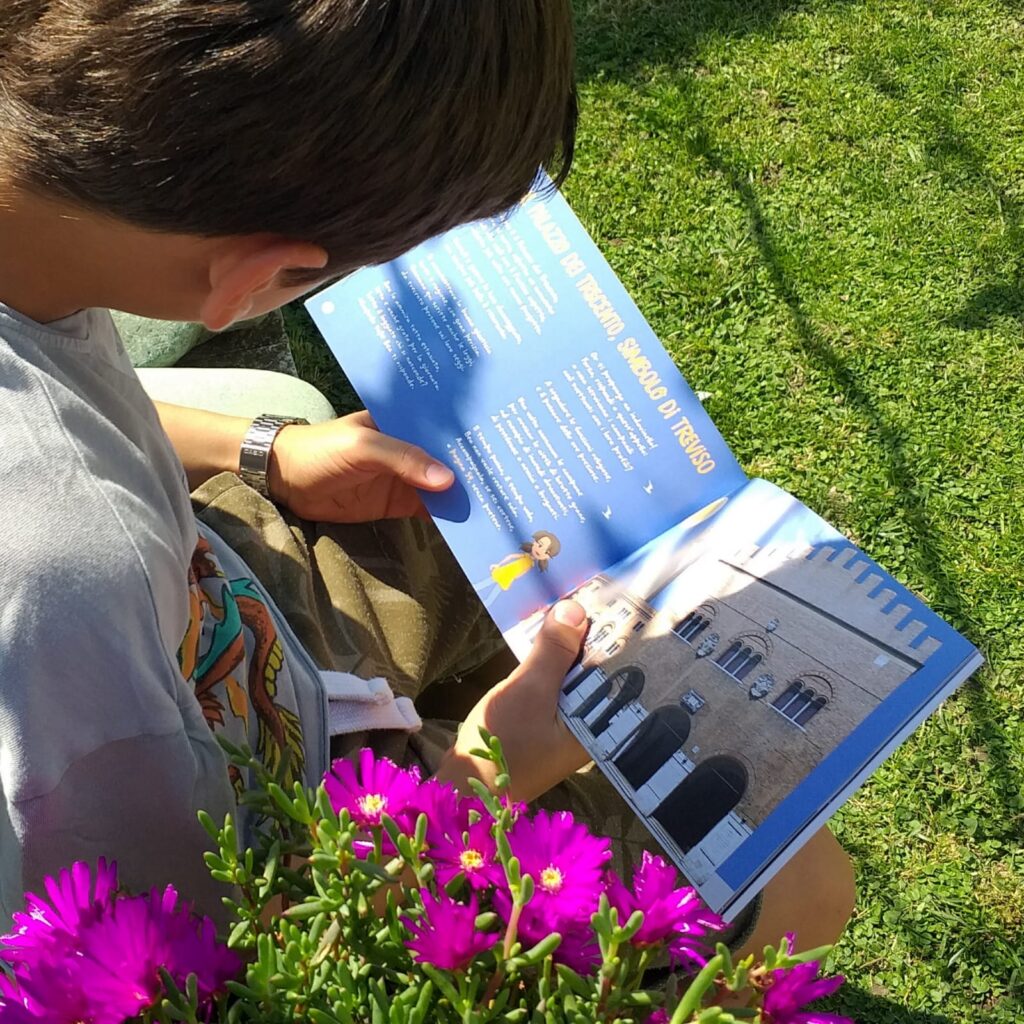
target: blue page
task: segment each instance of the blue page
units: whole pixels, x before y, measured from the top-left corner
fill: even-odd
[[[416,443],[452,466],[458,480],[449,492],[424,498],[462,567],[503,631],[745,482],[745,475],[656,337],[560,194],[532,194],[510,217],[456,228],[384,266],[365,269],[318,294],[307,303],[312,317],[382,431]]]

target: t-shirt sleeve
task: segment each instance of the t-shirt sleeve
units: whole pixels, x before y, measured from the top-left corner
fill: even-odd
[[[123,352],[107,313],[87,313],[68,331],[15,323],[0,307],[0,425],[5,453],[0,505],[3,540],[0,544],[0,911],[9,914],[23,905],[23,890],[37,888],[44,877],[76,860],[117,859],[124,883],[135,892],[172,883],[209,913],[220,908],[218,888],[207,876],[201,855],[208,842],[195,817],[200,808],[221,819],[235,805],[226,759],[181,668],[178,653],[190,616],[188,566],[198,536],[181,465]]]
[[[204,808],[218,821],[234,806],[222,761],[218,763],[216,752],[195,747],[182,732],[164,736],[139,736],[110,743],[70,765],[57,787],[45,795],[9,805],[9,825],[21,858],[3,857],[2,895],[6,915],[21,907],[23,891],[39,891],[43,879],[77,859],[95,863],[100,857],[117,858],[120,883],[132,892],[142,892],[155,885],[173,884],[183,896],[195,902],[197,909],[222,923],[222,899],[231,889],[211,879],[202,856],[213,845],[197,820],[197,809]]]
[[[220,901],[202,859],[208,841],[196,817],[201,808],[220,819],[235,806],[225,758],[177,664],[171,637],[183,635],[187,619],[187,590],[181,556],[153,533],[128,538],[116,517],[80,498],[80,516],[53,516],[65,529],[47,529],[45,546],[25,527],[18,550],[0,558],[8,582],[0,611],[0,831],[0,902],[7,917],[23,905],[23,892],[37,890],[43,878],[78,859],[93,862],[101,856],[118,861],[123,883],[134,892],[172,883],[209,913],[218,911]],[[171,582],[160,589],[151,585],[152,577]]]

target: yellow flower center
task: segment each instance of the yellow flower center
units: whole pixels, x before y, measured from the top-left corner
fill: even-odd
[[[561,890],[564,880],[562,872],[555,865],[550,865],[540,873],[540,883],[542,888],[551,893],[557,893]]]
[[[361,812],[368,818],[379,818],[387,806],[387,798],[380,794],[367,794],[359,799],[358,804]]]
[[[478,850],[472,849],[467,849],[461,853],[459,858],[461,867],[467,871],[473,871],[482,867],[484,863],[484,859],[482,855]]]

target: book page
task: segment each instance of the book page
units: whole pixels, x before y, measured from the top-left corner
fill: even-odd
[[[755,479],[701,516],[690,519],[585,583],[574,593],[593,619],[583,658],[563,685],[561,709],[570,728],[652,832],[653,838],[715,909],[733,914],[757,892],[750,883],[768,876],[808,838],[807,825],[838,808],[886,751],[930,710],[974,652],[973,647],[839,533],[793,497],[767,482]],[[518,627],[525,635],[539,623],[532,621]]]
[[[507,630],[594,574],[743,483],[746,478],[704,410],[564,200],[556,194],[531,196],[510,216],[457,229],[384,266],[366,269],[320,293],[307,304],[326,340],[382,431],[418,444],[453,468],[457,482],[449,492],[424,499],[472,584],[502,630]]]

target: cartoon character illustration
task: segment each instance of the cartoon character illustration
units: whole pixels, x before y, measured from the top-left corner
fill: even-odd
[[[548,571],[550,560],[561,552],[561,543],[551,531],[541,530],[534,533],[531,541],[521,544],[519,551],[490,566],[490,576],[474,585],[483,603],[489,607],[501,592],[507,591],[516,580],[535,568],[540,572]]]

